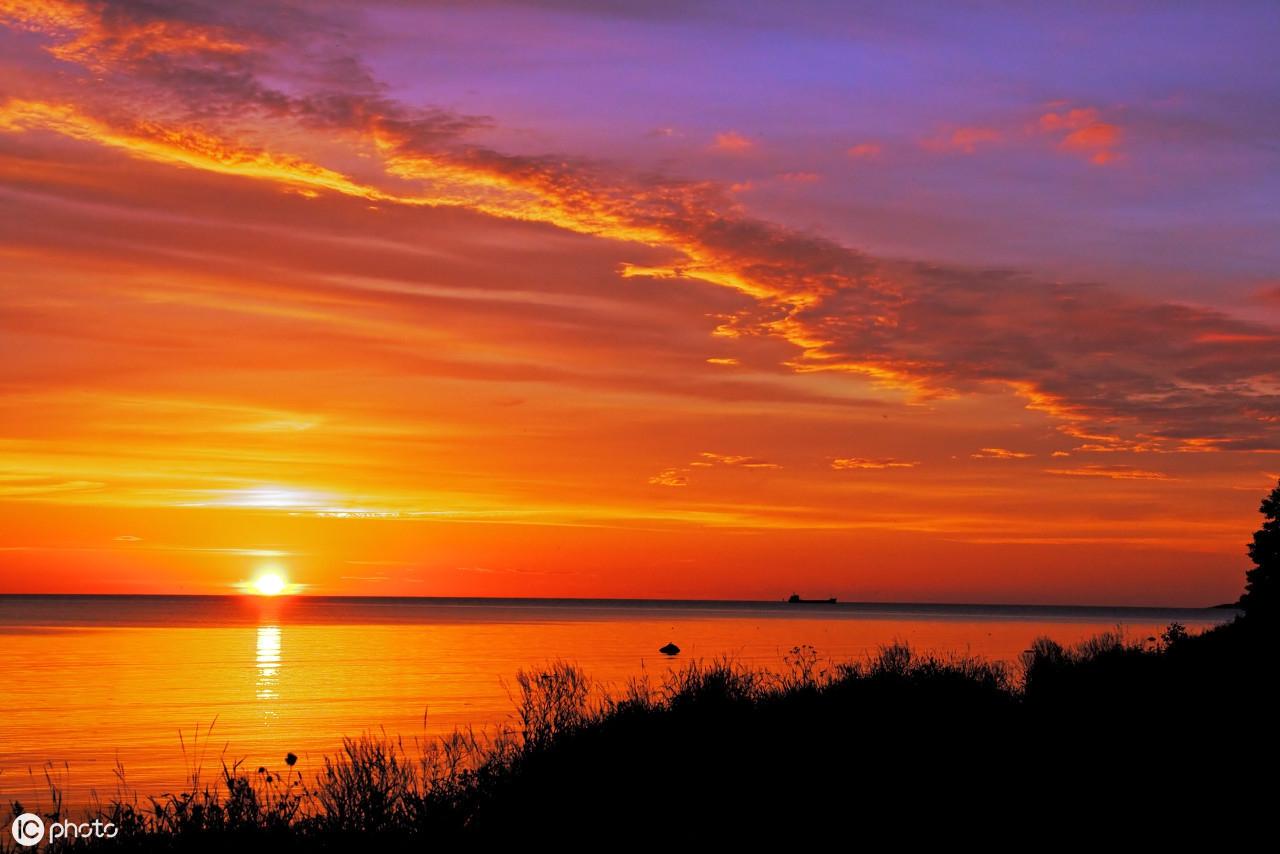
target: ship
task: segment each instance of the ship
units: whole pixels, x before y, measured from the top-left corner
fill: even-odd
[[[836,604],[838,600],[834,597],[823,599],[806,599],[802,598],[797,594],[793,593],[786,601],[790,604]]]

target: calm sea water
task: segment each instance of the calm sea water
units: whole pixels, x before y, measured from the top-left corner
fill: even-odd
[[[48,803],[44,775],[52,774],[73,809],[118,794],[122,767],[125,793],[156,794],[183,785],[195,763],[215,774],[222,761],[278,767],[288,750],[300,755],[303,771],[314,770],[345,736],[382,730],[412,739],[467,725],[498,726],[511,720],[509,686],[516,671],[559,659],[577,663],[604,686],[621,686],[632,676],[647,674],[655,681],[684,661],[728,655],[743,662],[779,670],[790,647],[809,644],[832,661],[862,659],[884,644],[903,639],[922,652],[978,655],[1012,662],[1040,634],[1067,644],[1118,626],[1132,639],[1144,639],[1175,620],[1196,631],[1231,618],[1235,612],[1219,610],[990,606],[547,600],[49,596],[0,596],[0,627],[9,673],[0,700],[0,802]],[[684,650],[674,661],[656,651],[671,640]]]

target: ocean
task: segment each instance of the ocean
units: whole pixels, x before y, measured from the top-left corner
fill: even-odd
[[[1131,640],[1145,640],[1176,620],[1196,632],[1234,617],[1231,610],[988,605],[804,604],[769,602],[291,597],[49,596],[0,596],[0,628],[9,668],[0,702],[0,799],[48,808],[47,776],[57,783],[72,811],[104,798],[176,791],[197,768],[210,781],[224,763],[279,768],[287,751],[297,754],[304,774],[317,770],[346,736],[383,731],[411,742],[468,726],[493,728],[512,724],[514,674],[558,659],[578,664],[605,690],[616,690],[638,675],[659,683],[672,666],[720,657],[779,671],[790,648],[807,644],[830,662],[864,659],[889,642],[904,641],[921,653],[980,656],[1012,664],[1038,635],[1068,644],[1117,627]],[[673,659],[657,651],[670,641],[683,650]]]

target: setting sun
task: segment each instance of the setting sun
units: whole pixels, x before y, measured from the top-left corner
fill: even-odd
[[[267,572],[256,577],[252,583],[252,589],[256,594],[266,596],[274,596],[282,594],[287,589],[287,583],[284,577],[278,573],[272,572]]]

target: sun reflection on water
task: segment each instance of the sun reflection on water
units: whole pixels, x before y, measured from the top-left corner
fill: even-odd
[[[277,698],[278,677],[281,661],[281,628],[274,626],[260,626],[257,631],[256,660],[257,671],[256,696],[258,700],[269,701]],[[269,715],[275,715],[273,710],[263,709]]]

